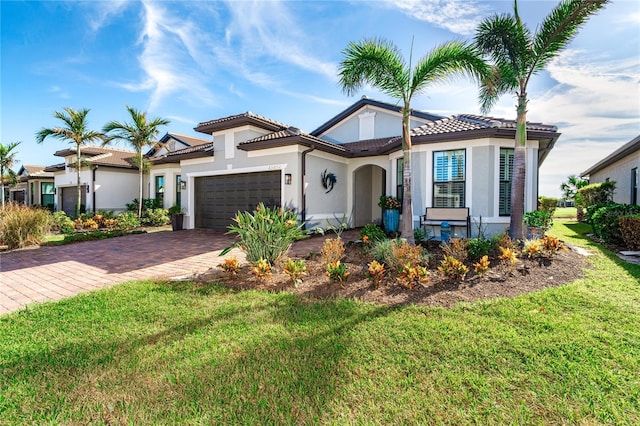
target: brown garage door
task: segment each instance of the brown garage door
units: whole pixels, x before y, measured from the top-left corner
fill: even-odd
[[[199,177],[195,179],[195,228],[226,229],[228,225],[233,223],[232,219],[238,211],[253,211],[260,201],[269,206],[280,206],[281,196],[281,171],[276,171],[262,172],[224,175],[218,176]]]
[[[62,210],[69,216],[75,216],[76,211],[77,195],[77,187],[68,187],[62,188]],[[86,193],[87,189],[86,185],[81,185],[81,205],[86,207]]]

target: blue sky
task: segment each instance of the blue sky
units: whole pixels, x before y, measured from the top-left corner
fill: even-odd
[[[415,58],[443,42],[455,39],[470,39],[477,22],[491,14],[511,11],[512,1],[437,0],[341,1],[154,1],[0,1],[1,26],[0,142],[22,141],[17,153],[21,164],[53,164],[61,161],[52,153],[69,145],[51,139],[38,146],[34,134],[40,129],[57,125],[52,113],[65,107],[92,109],[88,116],[89,126],[97,131],[109,120],[127,121],[126,104],[148,112],[151,117],[163,117],[172,121],[165,131],[205,137],[192,131],[198,122],[249,111],[310,131],[363,96],[394,102],[371,87],[354,97],[344,96],[337,83],[337,68],[346,43],[368,37],[384,37],[396,43],[408,56],[413,38]],[[640,3],[635,0],[615,0],[587,24],[565,52],[531,82],[528,120],[557,125],[562,135],[541,169],[541,195],[560,196],[559,185],[570,174],[581,172],[640,133]],[[445,116],[460,113],[479,113],[476,87],[461,79],[431,88],[414,99],[412,107]],[[557,2],[553,1],[520,1],[520,13],[532,31]],[[505,95],[489,115],[515,119],[515,98]]]

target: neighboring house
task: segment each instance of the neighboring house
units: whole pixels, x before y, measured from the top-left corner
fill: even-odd
[[[402,196],[401,110],[397,106],[364,97],[310,133],[249,112],[200,123],[195,130],[212,136],[209,143],[152,156],[154,170],[180,170],[182,206],[187,210],[186,227],[226,229],[237,211],[252,210],[260,202],[297,209],[310,228],[326,226],[326,221],[347,220],[352,227],[381,222],[381,210],[377,205],[380,195]],[[416,227],[426,207],[469,207],[475,223],[481,220],[489,234],[504,230],[509,225],[510,191],[516,125],[515,121],[472,115],[440,116],[412,110],[411,120],[413,148],[412,156],[414,223]],[[537,209],[538,170],[559,136],[555,126],[528,123],[526,201],[525,211]],[[477,224],[471,234],[477,235]]]
[[[9,200],[31,206],[43,206],[53,210],[54,204],[54,176],[52,172],[46,172],[44,166],[36,165],[22,165],[17,174],[17,184],[10,187],[9,192]]]
[[[93,146],[85,146],[81,148],[82,162],[80,174],[81,184],[81,204],[87,212],[96,212],[100,210],[120,212],[126,209],[125,205],[138,196],[138,170],[131,160],[135,153],[131,151]],[[76,161],[76,147],[58,151],[53,155],[64,158],[64,162],[44,169],[53,173],[55,185],[55,204],[56,210],[62,210],[69,215],[74,215],[77,201],[77,179],[76,170],[73,166]]]
[[[616,188],[614,196],[614,202],[628,204],[639,204],[639,180],[638,171],[640,167],[640,135],[639,135],[585,171],[581,175],[582,178],[588,178],[590,183],[597,183],[607,181],[616,181]]]
[[[165,134],[158,142],[158,149],[152,149],[144,155],[146,158],[152,161],[153,166],[148,177],[148,185],[145,186],[145,193],[149,198],[153,198],[161,200],[163,207],[168,208],[176,204],[180,206],[182,203],[181,197],[182,193],[182,178],[180,164],[168,161],[160,161],[166,156],[171,153],[188,149],[193,149],[208,144],[212,141],[169,132]]]

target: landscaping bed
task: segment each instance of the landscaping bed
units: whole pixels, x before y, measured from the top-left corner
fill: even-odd
[[[342,263],[346,264],[349,275],[344,284],[330,280],[319,255],[313,253],[305,258],[307,273],[298,286],[294,286],[290,278],[283,271],[281,265],[275,266],[269,279],[259,279],[251,271],[251,265],[242,265],[236,276],[214,267],[194,279],[201,285],[216,283],[235,290],[248,290],[253,289],[275,292],[285,291],[314,298],[326,298],[345,297],[388,306],[408,304],[449,307],[459,302],[470,302],[482,299],[492,299],[500,297],[511,297],[565,284],[582,277],[589,266],[584,256],[570,247],[557,253],[551,260],[522,258],[514,265],[498,260],[493,260],[490,269],[483,275],[473,273],[473,262],[467,262],[470,271],[463,280],[447,279],[437,268],[444,256],[440,244],[432,241],[427,250],[430,255],[428,281],[411,288],[400,285],[392,274],[375,286],[367,279],[366,266],[372,257],[364,255],[362,243],[352,241],[346,244]]]

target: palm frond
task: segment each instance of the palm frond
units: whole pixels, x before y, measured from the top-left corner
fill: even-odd
[[[610,0],[563,0],[546,16],[535,35],[533,43],[533,52],[536,59],[532,69],[532,73],[542,70],[559,52],[565,48],[576,35],[581,26],[585,24],[589,18],[605,6]]]
[[[366,39],[359,42],[350,42],[347,48],[342,51],[344,58],[339,67],[340,86],[347,95],[352,95],[359,91],[365,83],[369,83],[377,87],[386,94],[396,98],[403,98],[407,90],[409,81],[409,71],[399,49],[392,43],[383,39]]]
[[[156,118],[150,121],[147,120],[146,112],[139,111],[127,105],[126,107],[132,122],[125,123],[114,121],[108,122],[103,128],[103,132],[109,135],[109,142],[116,140],[121,140],[130,144],[137,152],[141,152],[146,146],[153,146],[156,142],[152,139],[155,139],[159,133],[159,126],[170,124],[170,121],[162,118]]]
[[[490,67],[482,58],[479,50],[475,46],[458,41],[453,41],[441,45],[432,50],[419,61],[414,69],[409,97],[424,90],[428,85],[439,82],[445,82],[457,75],[465,75],[477,81],[482,81],[488,78],[491,73]]]

